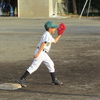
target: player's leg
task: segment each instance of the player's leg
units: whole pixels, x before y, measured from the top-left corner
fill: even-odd
[[[29,75],[29,72],[27,70],[22,76],[21,78],[17,80],[19,84],[23,87],[27,87],[28,86],[24,83],[24,79]]]
[[[34,60],[31,65],[22,76],[19,80],[18,78],[18,82],[24,87],[27,87],[25,83],[24,84],[24,79],[30,74],[31,74],[37,70],[42,62],[42,60],[40,60],[34,59]]]
[[[39,60],[35,59],[34,60],[31,65],[26,71],[20,79],[22,79],[22,80],[26,78],[29,74],[31,74],[37,70],[40,65],[42,61],[43,60]]]
[[[18,82],[24,87],[27,87],[25,83],[24,84],[24,79],[30,74],[31,74],[36,71],[39,67],[43,60],[42,55],[44,54],[40,54],[40,56],[34,59],[34,60],[31,65],[22,76],[19,80],[18,78]]]
[[[48,69],[52,79],[52,83],[56,85],[59,85],[64,84],[62,82],[58,81],[56,77],[55,76],[55,72],[54,63],[48,55],[49,54],[45,54],[45,60],[42,62],[45,64]]]

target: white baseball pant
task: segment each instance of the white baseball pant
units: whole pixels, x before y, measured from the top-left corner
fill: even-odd
[[[31,65],[27,70],[30,74],[31,74],[37,70],[42,62],[45,64],[48,69],[50,73],[54,73],[55,72],[54,63],[49,56],[45,51],[41,51],[41,52],[37,58],[34,58],[34,59]],[[35,55],[38,51],[38,48],[35,52]]]

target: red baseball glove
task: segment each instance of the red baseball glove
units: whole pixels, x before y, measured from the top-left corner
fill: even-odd
[[[62,35],[64,32],[66,28],[66,27],[64,23],[61,23],[57,29],[58,33],[58,35]]]

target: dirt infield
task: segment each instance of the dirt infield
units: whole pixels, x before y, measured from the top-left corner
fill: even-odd
[[[52,20],[56,22],[58,24],[62,22],[63,22],[67,25],[67,29],[64,34],[58,42],[57,44],[53,44],[51,50],[49,54],[55,64],[57,78],[65,84],[61,86],[56,86],[51,84],[51,79],[47,69],[42,63],[40,67],[35,73],[27,77],[26,82],[28,86],[27,88],[22,88],[14,91],[10,91],[0,90],[0,100],[100,100],[100,33],[98,28],[100,27],[100,20],[98,19],[84,19],[79,21],[78,19],[24,19],[16,19],[18,18],[12,19],[5,19],[7,18],[0,20],[2,23],[2,25],[0,25],[0,84],[8,82],[9,83],[16,83],[18,78],[24,73],[26,69],[31,63],[33,59],[33,53],[40,39],[40,38],[44,31],[44,29],[42,25],[48,20]],[[5,24],[5,21],[7,21],[11,24]],[[52,36],[56,37],[56,33]]]

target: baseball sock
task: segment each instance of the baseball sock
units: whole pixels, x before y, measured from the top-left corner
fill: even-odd
[[[29,72],[27,70],[20,79],[22,80],[26,78],[29,74]]]
[[[55,73],[50,73],[52,80],[53,81],[55,81]]]

